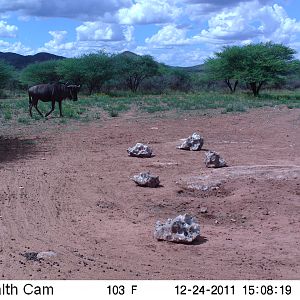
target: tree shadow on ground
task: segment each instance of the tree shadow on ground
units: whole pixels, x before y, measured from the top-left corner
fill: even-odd
[[[36,139],[24,139],[8,137],[1,137],[0,135],[0,162],[1,164],[24,158],[31,157],[37,155],[38,151],[36,151],[38,140]]]

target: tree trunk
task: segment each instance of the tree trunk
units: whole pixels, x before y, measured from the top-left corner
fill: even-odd
[[[130,77],[126,80],[127,82],[127,84],[131,91],[134,91],[133,83],[133,79],[134,78]]]
[[[252,91],[254,96],[257,97],[259,92],[256,82],[252,82],[251,84],[250,82],[250,87]]]
[[[259,96],[259,93],[262,86],[264,82],[260,82],[259,81],[258,86],[256,82],[252,82],[251,84],[250,82],[250,87],[252,91],[254,96],[256,97]]]
[[[237,91],[236,90],[236,88],[238,84],[238,80],[236,80],[234,85],[233,92]]]
[[[263,84],[263,82],[260,82],[257,88],[257,97],[259,94],[259,92]]]
[[[232,94],[233,92],[232,86],[229,79],[225,79],[225,82],[229,88],[231,92]]]
[[[232,86],[231,81],[230,83],[230,79],[225,79],[225,82],[229,88],[232,94],[233,93],[236,91],[236,88],[238,84],[238,80],[236,80],[233,87]]]
[[[88,87],[89,95],[91,95],[93,91],[93,89],[94,89],[92,85],[89,85]]]

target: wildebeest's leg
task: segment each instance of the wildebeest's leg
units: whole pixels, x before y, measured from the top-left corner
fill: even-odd
[[[32,116],[32,107],[34,106],[38,113],[43,117],[44,117],[40,111],[39,110],[37,106],[38,100],[38,99],[32,97],[30,100],[29,110],[31,118]]]
[[[32,109],[33,105],[31,102],[29,105],[29,112],[31,117],[33,117],[32,114]]]
[[[37,103],[38,105],[38,100],[34,105],[35,108],[39,114],[43,117],[45,117],[43,115],[38,108]]]
[[[56,100],[52,101],[52,109],[44,116],[46,117],[52,113],[54,111],[55,107],[55,101]]]
[[[59,101],[59,107],[60,113],[60,117],[63,117],[62,110],[62,101]]]
[[[29,93],[29,111],[31,118],[32,116],[32,109],[33,105],[31,96],[30,95]]]

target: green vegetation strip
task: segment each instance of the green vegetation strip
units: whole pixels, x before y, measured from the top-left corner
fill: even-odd
[[[283,91],[277,92],[271,91],[254,98],[253,96],[246,93],[225,94],[214,92],[190,93],[191,94],[177,93],[161,95],[141,95],[135,94],[113,97],[101,94],[90,96],[81,96],[77,102],[67,101],[63,101],[63,108],[64,120],[73,119],[85,122],[101,118],[101,113],[105,112],[111,117],[117,117],[134,107],[142,112],[151,114],[157,112],[174,111],[178,112],[189,111],[201,111],[209,109],[217,109],[221,113],[244,112],[251,108],[266,107],[273,107],[277,105],[285,105],[289,108],[300,108],[300,91]],[[23,97],[17,100],[10,99],[0,100],[0,121],[4,123],[16,121],[25,124],[29,124],[40,121],[42,119],[33,108],[33,118],[30,118],[28,111],[28,102],[27,98]],[[50,110],[50,103],[39,102],[38,107],[44,114]],[[60,123],[67,123],[59,119],[58,104],[53,114]]]

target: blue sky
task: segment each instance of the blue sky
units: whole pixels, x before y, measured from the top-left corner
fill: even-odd
[[[68,57],[78,56],[82,54],[103,50],[112,53],[121,52],[127,50],[140,54],[149,54],[159,61],[171,65],[190,66],[202,63],[206,58],[226,45],[241,45],[251,43],[271,41],[288,45],[298,52],[297,57],[300,58],[300,0],[292,0],[189,0],[113,0],[109,1],[95,0],[78,1],[74,0],[0,0],[0,52],[14,52],[25,55],[32,54],[43,51]]]

